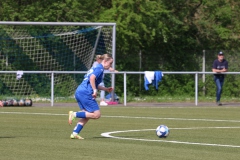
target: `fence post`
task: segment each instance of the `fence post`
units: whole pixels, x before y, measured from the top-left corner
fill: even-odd
[[[51,75],[51,106],[55,105],[54,104],[54,72],[52,72]]]
[[[204,73],[206,69],[205,68],[205,58],[206,60],[205,55],[205,50],[203,50],[203,60],[202,64],[203,62],[202,67],[202,73],[203,71]],[[203,73],[202,76],[202,82],[204,83],[203,90],[203,94],[205,97],[206,92],[205,83],[205,74]]]
[[[127,95],[126,91],[127,87],[126,80],[126,72],[124,72],[124,106],[126,106],[127,99]]]
[[[198,74],[196,71],[195,76],[195,104],[197,107],[198,103]]]

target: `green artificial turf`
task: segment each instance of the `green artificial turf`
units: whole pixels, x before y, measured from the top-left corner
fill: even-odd
[[[81,132],[81,136],[85,138],[84,140],[71,140],[69,137],[76,123],[76,120],[71,127],[68,124],[68,110],[78,111],[78,107],[8,107],[0,108],[0,160],[73,160],[77,159],[96,160],[155,160],[163,159],[172,160],[198,160],[207,159],[212,160],[239,159],[240,153],[240,107],[180,107],[131,107],[115,106],[113,107],[101,107],[102,118],[95,120],[90,120]],[[164,124],[168,126],[170,130],[169,137],[161,139],[156,136],[155,130],[159,124]],[[116,138],[107,138],[100,135],[107,132],[117,132],[108,134]]]

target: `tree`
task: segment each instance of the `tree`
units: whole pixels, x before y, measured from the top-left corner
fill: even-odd
[[[98,3],[92,0],[87,1],[69,0],[62,1],[54,0],[6,0],[0,2],[0,20],[5,21],[33,21],[56,22],[83,22],[90,21],[98,14],[99,10],[95,8],[98,8]]]

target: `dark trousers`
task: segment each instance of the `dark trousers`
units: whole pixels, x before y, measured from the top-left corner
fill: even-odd
[[[222,89],[224,82],[224,76],[214,76],[214,80],[216,85],[216,102],[220,101],[222,90]]]

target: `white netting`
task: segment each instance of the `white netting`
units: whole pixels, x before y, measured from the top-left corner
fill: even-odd
[[[87,71],[92,65],[93,59],[95,54],[99,54],[112,53],[112,27],[102,26],[33,26],[22,26],[0,25],[0,66],[2,71],[15,71],[19,70],[28,71]],[[10,95],[22,97],[23,96],[50,96],[50,82],[51,74],[24,74],[20,80],[16,80],[16,74],[0,74],[0,79],[1,95]],[[83,74],[79,75],[71,74],[55,74],[54,79],[55,96],[68,96],[73,94],[77,86],[82,81]]]

